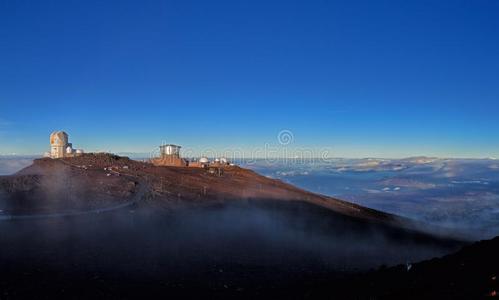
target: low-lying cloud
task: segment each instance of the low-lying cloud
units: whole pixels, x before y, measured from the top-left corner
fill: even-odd
[[[4,157],[0,157],[0,176],[5,175],[11,175],[32,164],[33,160],[33,158],[18,158]]]

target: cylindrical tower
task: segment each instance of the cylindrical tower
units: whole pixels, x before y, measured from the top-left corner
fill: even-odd
[[[164,145],[160,146],[160,149],[161,157],[170,156],[176,157],[180,157],[180,150],[181,146],[170,144],[166,145]]]
[[[53,158],[60,158],[64,157],[65,151],[68,145],[68,134],[63,131],[55,131],[57,132],[53,132],[50,136],[50,141],[51,149],[50,156]]]

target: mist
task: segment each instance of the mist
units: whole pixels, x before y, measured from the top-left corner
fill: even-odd
[[[33,160],[33,158],[29,157],[30,158],[22,157],[24,158],[12,157],[0,157],[0,176],[5,175],[11,175],[32,164]]]
[[[231,204],[200,208],[179,209],[172,211],[158,210],[140,206],[106,213],[72,217],[9,221],[0,222],[1,242],[1,270],[9,270],[18,282],[11,282],[13,288],[23,281],[23,272],[36,275],[35,271],[69,275],[49,279],[52,283],[67,284],[67,278],[77,278],[84,281],[91,280],[94,288],[101,288],[100,281],[108,287],[123,282],[135,282],[149,284],[164,282],[166,288],[185,286],[197,288],[248,288],[257,284],[276,285],[280,283],[329,276],[343,272],[355,272],[378,268],[383,265],[403,264],[443,255],[456,250],[456,245],[409,234],[405,235],[375,225],[355,223],[346,218],[330,215],[330,211],[304,203],[284,203],[265,201],[238,201]],[[39,285],[43,288],[43,278]]]

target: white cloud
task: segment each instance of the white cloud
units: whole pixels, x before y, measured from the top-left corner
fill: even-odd
[[[26,158],[0,158],[0,175],[9,175],[14,173],[32,164],[33,160],[34,159]]]

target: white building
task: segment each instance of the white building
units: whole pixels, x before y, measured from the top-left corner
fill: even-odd
[[[48,157],[55,158],[71,157],[77,154],[82,154],[84,150],[78,149],[73,149],[72,144],[68,142],[68,134],[63,131],[55,131],[50,136],[50,145],[51,149]]]
[[[55,131],[57,132],[53,132],[50,136],[50,144],[51,148],[50,155],[51,158],[61,158],[65,156],[66,150],[69,145],[68,144],[68,134],[63,131]]]
[[[170,144],[166,144],[168,145],[161,145],[160,148],[161,157],[169,156],[180,157],[180,152],[181,146]]]

